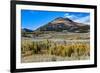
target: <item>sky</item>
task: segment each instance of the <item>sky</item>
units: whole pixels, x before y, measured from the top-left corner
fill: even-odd
[[[42,26],[48,23],[49,22],[50,22],[58,17],[68,18],[76,22],[78,22],[88,24],[90,23],[90,13],[80,12],[60,12],[56,11],[58,12],[54,11],[46,11],[32,10],[21,10],[21,24],[22,28],[27,28],[28,29],[35,30],[41,26]]]

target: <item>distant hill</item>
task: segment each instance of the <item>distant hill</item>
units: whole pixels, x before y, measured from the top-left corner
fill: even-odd
[[[43,26],[39,27],[36,31],[58,31],[63,32],[61,31],[72,32],[89,32],[90,28],[90,26],[86,24],[75,22],[72,20],[68,18],[59,17],[57,18]]]
[[[24,28],[20,31],[25,32],[32,32],[34,31],[26,28]]]

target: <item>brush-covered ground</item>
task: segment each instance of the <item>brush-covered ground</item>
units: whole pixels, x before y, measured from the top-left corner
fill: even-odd
[[[21,44],[21,62],[24,63],[38,62],[42,62],[57,61],[62,61],[77,60],[88,60],[90,57],[90,34],[88,33],[68,33],[62,32],[64,33],[60,32],[51,32],[47,33],[48,32],[40,34],[36,34],[34,35],[31,33],[27,33],[28,36],[24,37],[22,35]]]

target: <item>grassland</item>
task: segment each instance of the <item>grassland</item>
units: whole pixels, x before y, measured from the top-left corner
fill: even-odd
[[[21,56],[22,62],[42,62],[57,61],[61,61],[76,60],[85,60],[89,59],[90,55],[90,46],[89,37],[89,33],[64,33],[66,34],[60,33],[48,33],[50,34],[44,33],[46,34],[41,34],[36,37],[32,38],[26,37],[22,37],[21,50]]]

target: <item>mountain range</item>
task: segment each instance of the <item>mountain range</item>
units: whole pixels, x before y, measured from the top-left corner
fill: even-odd
[[[81,23],[75,22],[72,20],[68,18],[59,17],[55,19],[50,22],[49,22],[46,24],[40,27],[35,30],[34,31],[29,29],[25,28],[22,29],[22,32],[29,32],[42,31],[51,31],[64,32],[62,31],[69,32],[82,32],[80,33],[84,32],[82,33],[86,32],[84,33],[89,32],[90,28],[90,25],[88,24]]]

